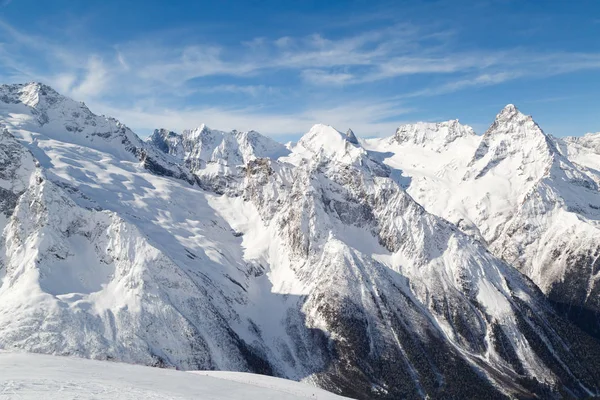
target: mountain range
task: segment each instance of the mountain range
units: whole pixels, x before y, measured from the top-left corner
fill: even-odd
[[[584,398],[600,395],[600,290],[597,284],[600,250],[600,135],[558,139],[544,133],[534,121],[509,104],[482,136],[457,121],[404,125],[390,138],[365,139],[317,124],[295,144],[283,145],[256,132],[222,132],[204,126],[179,133],[159,128],[145,141],[114,118],[95,115],[83,104],[63,96],[44,84],[0,85],[0,345],[2,349],[75,356],[189,370],[233,370],[301,380],[342,395],[359,399],[438,398]]]

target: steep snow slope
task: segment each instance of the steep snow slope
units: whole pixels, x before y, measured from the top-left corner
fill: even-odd
[[[280,159],[235,156],[236,144],[210,147],[200,139],[197,159],[209,164],[213,153],[225,158],[222,180],[207,180],[202,169],[195,171],[172,147],[142,142],[125,127],[118,135],[97,135],[107,118],[92,115],[76,125],[83,131],[71,131],[63,110],[77,104],[38,84],[1,87],[11,97],[0,104],[0,122],[7,130],[0,143],[0,153],[16,159],[0,167],[15,200],[6,208],[8,221],[1,240],[0,347],[191,369],[222,369],[256,372],[306,381],[332,391],[358,398],[502,398],[508,395],[552,398],[583,397],[600,393],[599,344],[557,316],[545,299],[528,279],[492,255],[479,243],[442,219],[427,212],[398,185],[402,177],[380,162],[388,153],[366,150],[355,137],[318,124]],[[450,147],[475,141],[467,129],[446,145]],[[38,104],[57,104],[42,112],[59,120],[40,123]],[[21,95],[27,91],[43,97],[29,106]],[[256,136],[257,144],[269,140]]]
[[[96,116],[83,103],[79,103],[61,95],[46,85],[35,83],[20,85],[0,85],[0,128],[4,125],[25,136],[34,145],[29,148],[43,162],[43,154],[38,154],[35,144],[38,137],[43,137],[44,139],[83,147],[101,152],[116,159],[130,161],[141,161],[147,169],[160,174],[184,179],[192,183],[194,179],[192,175],[182,169],[179,165],[145,144],[128,128],[113,118]]]
[[[13,110],[0,120],[39,160],[40,168],[33,173],[30,166],[15,174],[9,183],[15,188],[15,208],[5,215],[12,215],[2,243],[0,330],[0,343],[4,348],[16,347],[39,352],[80,355],[93,358],[114,359],[151,365],[167,365],[190,369],[228,369],[269,373],[300,379],[322,366],[321,350],[313,345],[296,305],[298,299],[270,294],[270,284],[264,278],[264,267],[245,260],[240,245],[241,239],[208,203],[206,193],[187,182],[190,172],[178,166],[184,180],[159,175],[125,151],[123,159],[117,158],[118,148],[106,153],[89,146],[56,122],[52,131],[30,122],[35,109],[25,109],[21,102],[0,105]],[[271,317],[282,327],[277,331],[280,346],[289,348],[283,357],[260,338],[261,323],[246,317],[248,308],[261,315],[261,305],[278,305],[277,313]],[[7,141],[0,143],[5,155],[17,144],[6,134]],[[94,116],[89,126],[99,126],[104,118]],[[285,332],[286,327],[297,330],[293,341]],[[260,294],[253,297],[250,284],[260,286]],[[16,160],[7,164],[9,169],[16,165]],[[147,155],[157,151],[149,146]],[[302,353],[297,356],[296,347],[301,347]]]
[[[486,133],[478,141],[465,139],[441,152],[440,163],[431,162],[439,153],[439,145],[424,145],[425,151],[411,159],[412,148],[400,144],[384,148],[384,141],[367,142],[372,150],[387,148],[392,154],[385,160],[389,165],[402,170],[412,181],[407,191],[430,211],[447,219],[489,246],[492,252],[517,267],[531,278],[551,299],[561,303],[587,307],[593,310],[600,310],[600,292],[597,284],[600,252],[600,196],[595,172],[580,165],[587,163],[578,159],[574,163],[570,158],[574,153],[573,146],[567,146],[545,134],[531,117],[523,115],[511,104],[502,110]],[[581,141],[589,143],[589,138]]]
[[[386,168],[378,164],[362,147],[343,142],[345,136],[329,127],[316,126],[300,140],[286,161],[293,161],[294,167],[273,161],[258,160],[248,165],[245,198],[255,203],[271,231],[271,278],[276,289],[299,292],[308,297],[303,307],[309,325],[330,333],[337,341],[341,360],[334,360],[346,380],[343,385],[356,390],[355,395],[364,396],[359,389],[376,380],[380,394],[391,398],[416,397],[427,394],[443,397],[462,396],[493,396],[493,389],[478,374],[485,375],[504,390],[523,394],[529,391],[542,393],[543,389],[530,381],[574,382],[592,372],[577,361],[584,353],[566,355],[553,344],[551,353],[542,350],[538,341],[553,343],[567,325],[558,320],[532,285],[508,266],[495,259],[481,246],[444,221],[428,214],[385,174]],[[327,388],[332,378],[327,372],[314,378]],[[570,386],[569,390],[587,392],[591,382]],[[558,366],[557,362],[570,364],[569,372]],[[291,287],[289,276],[298,278]],[[450,379],[455,374],[461,375],[461,380]],[[532,318],[534,314],[545,316],[540,319]]]
[[[99,399],[138,399],[142,400],[163,399],[241,400],[249,399],[272,400],[329,399],[334,400],[343,398],[308,385],[286,380],[251,374],[206,371],[191,373],[110,362],[103,362],[67,357],[56,357],[32,354],[0,352],[0,368],[3,372],[0,376],[0,399]]]
[[[0,229],[3,230],[8,222],[14,211],[14,209],[19,198],[28,187],[36,169],[36,162],[31,154],[22,146],[17,141],[5,128],[0,131]]]
[[[463,230],[477,237],[479,233],[474,225],[465,220],[466,210],[461,198],[456,195],[457,185],[461,182],[470,159],[481,141],[481,136],[474,135],[472,128],[454,121],[439,123],[422,123],[405,125],[398,128],[395,135],[389,138],[364,140],[364,145],[371,155],[378,158],[391,167],[398,178],[398,182],[421,204],[426,207],[428,211],[445,218],[460,226]]]
[[[564,154],[581,168],[586,173],[600,185],[600,133],[590,134],[589,133],[582,137],[568,137],[557,140],[559,146]]]

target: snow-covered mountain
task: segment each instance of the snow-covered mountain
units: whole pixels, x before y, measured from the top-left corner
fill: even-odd
[[[404,125],[398,128],[393,138],[393,141],[402,144],[408,144],[424,146],[439,151],[445,148],[456,140],[462,138],[475,136],[474,130],[469,126],[460,124],[458,119],[439,123],[417,123]]]
[[[600,394],[600,343],[560,317],[532,281],[488,251],[488,238],[507,213],[479,228],[475,217],[463,223],[437,210],[454,183],[500,176],[503,152],[524,161],[536,147],[511,148],[503,120],[522,128],[518,136],[529,138],[530,124],[510,109],[484,141],[456,122],[428,126],[423,135],[415,128],[399,130],[402,140],[366,141],[319,124],[288,149],[254,132],[218,132],[204,127],[180,134],[158,129],[146,143],[114,119],[101,117],[41,84],[0,86],[0,139],[3,234],[0,246],[0,347],[186,369],[247,371],[305,381],[340,394],[363,399],[431,398],[582,397]],[[549,143],[552,177],[593,192],[595,185]],[[439,155],[424,166],[418,159],[431,150]],[[445,173],[431,173],[432,165],[449,165]],[[469,147],[474,151],[464,159],[453,158]],[[400,162],[408,163],[403,176],[397,169]],[[439,191],[437,201],[417,203],[435,197],[431,190]],[[410,154],[391,153],[411,147]]]
[[[176,158],[199,178],[199,183],[205,188],[219,191],[226,190],[232,178],[240,173],[240,168],[256,158],[276,158],[289,154],[288,149],[283,145],[254,131],[244,132],[233,131],[229,132],[213,130],[203,125],[196,129],[185,130],[181,135],[165,129],[158,129],[146,140],[164,152]]]
[[[594,134],[587,134],[582,137],[566,137],[560,140],[557,140],[557,144],[563,153],[571,160],[578,165],[579,169],[584,172],[600,186],[600,133],[596,133]]]
[[[563,139],[568,143],[572,143],[580,147],[587,148],[596,153],[600,153],[600,132],[596,133],[589,133],[581,137],[567,137]]]
[[[373,150],[384,149],[390,153],[385,163],[401,170],[411,182],[408,192],[429,211],[454,223],[463,230],[487,245],[492,253],[518,268],[535,282],[553,301],[569,307],[584,307],[595,312],[600,310],[600,294],[597,275],[600,264],[600,195],[598,185],[600,176],[593,163],[594,135],[578,139],[557,139],[545,134],[532,118],[521,113],[512,105],[508,105],[497,116],[494,122],[482,137],[464,137],[454,141],[452,145],[440,153],[435,137],[422,144],[415,155],[414,146],[403,144],[394,145],[394,139],[369,141],[367,146]]]

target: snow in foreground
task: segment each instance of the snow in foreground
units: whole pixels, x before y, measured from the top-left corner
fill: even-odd
[[[260,400],[277,399],[285,400],[310,399],[332,400],[344,398],[305,384],[283,379],[245,373],[229,372],[202,371],[192,373],[117,363],[74,358],[22,353],[12,353],[0,352],[0,399],[141,399],[148,400],[157,399],[248,400],[255,399]]]

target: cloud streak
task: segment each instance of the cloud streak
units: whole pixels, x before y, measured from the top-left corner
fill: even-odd
[[[218,129],[229,130],[235,129],[243,131],[254,130],[275,137],[293,136],[306,132],[318,121],[324,121],[340,130],[345,130],[351,127],[356,133],[362,136],[388,136],[392,134],[400,123],[405,122],[404,116],[413,110],[407,108],[403,108],[396,102],[387,102],[375,104],[367,102],[353,102],[340,106],[320,107],[309,108],[292,113],[275,113],[262,110],[254,107],[243,108],[201,107],[178,109],[155,107],[135,106],[129,109],[121,109],[99,104],[97,108],[104,114],[115,116],[145,132],[149,132],[155,128],[162,127],[179,131],[198,126],[202,123]]]
[[[336,38],[329,38],[321,34],[294,37],[254,38],[237,45],[225,46],[215,43],[175,45],[158,41],[143,40],[111,44],[103,48],[72,47],[44,37],[33,35],[0,20],[0,72],[0,78],[8,81],[39,80],[48,83],[69,96],[97,105],[101,112],[115,115],[134,128],[147,130],[159,126],[181,129],[205,122],[218,128],[254,129],[274,135],[300,133],[319,121],[343,128],[349,126],[368,135],[389,134],[412,107],[405,106],[411,99],[438,96],[479,87],[488,87],[519,79],[540,78],[586,70],[600,69],[600,53],[541,52],[519,49],[457,51],[452,44],[453,31],[430,31],[407,24],[399,24]],[[348,88],[364,88],[413,76],[436,76],[414,87],[409,87],[391,96],[361,96],[358,102],[344,92]],[[239,95],[248,98],[244,103],[239,103]],[[238,102],[230,104],[232,96],[238,96]]]

